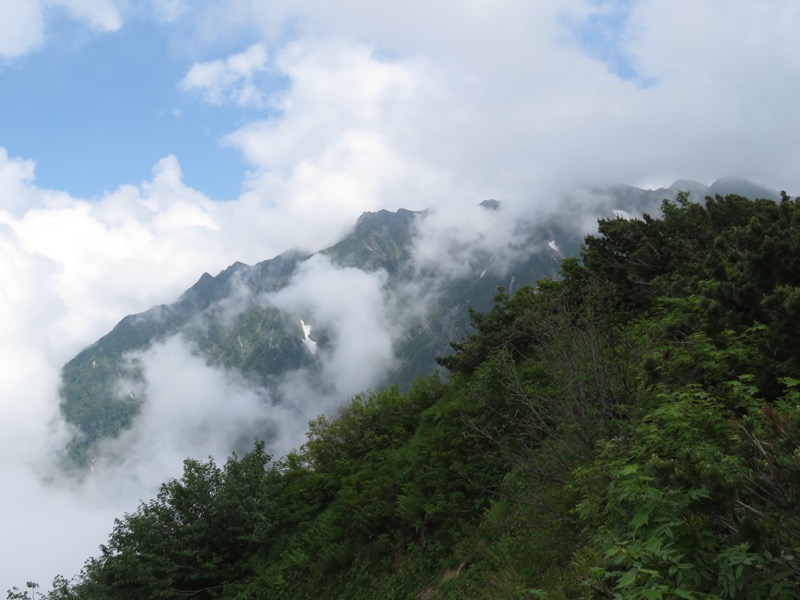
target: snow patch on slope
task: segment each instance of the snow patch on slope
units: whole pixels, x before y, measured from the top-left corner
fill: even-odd
[[[303,319],[300,319],[301,326],[303,331],[304,337],[302,341],[313,355],[316,354],[317,342],[310,338],[311,326],[305,323]]]

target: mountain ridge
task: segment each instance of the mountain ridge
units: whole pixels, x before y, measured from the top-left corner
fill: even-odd
[[[800,199],[752,200],[736,195],[709,197],[703,205],[679,194],[656,218],[611,218],[599,220],[597,233],[586,236],[579,255],[562,263],[562,277],[496,295],[490,311],[470,314],[473,328],[441,362],[452,376],[417,378],[406,392],[393,387],[356,394],[330,412],[309,420],[304,443],[277,458],[258,437],[248,453],[233,453],[224,464],[186,459],[183,477],[163,483],[156,497],[116,521],[108,542],[74,580],[54,580],[55,598],[168,597],[183,593],[231,598],[444,598],[575,597],[796,598],[800,582],[798,566],[800,398],[800,359],[796,342],[800,304]],[[215,420],[208,430],[226,427]]]
[[[237,261],[214,276],[206,272],[173,303],[155,306],[142,313],[126,316],[107,334],[75,356],[62,369],[61,408],[66,419],[82,433],[70,443],[70,457],[84,463],[97,442],[130,427],[145,398],[132,393],[119,394],[119,381],[143,379],[141,368],[126,357],[176,335],[188,340],[196,353],[210,364],[238,370],[255,385],[265,386],[279,402],[283,400],[280,384],[285,373],[305,369],[311,374],[314,385],[326,386],[320,378],[320,357],[311,354],[303,341],[300,319],[309,317],[291,313],[269,303],[268,296],[285,289],[312,258],[328,260],[336,268],[386,274],[385,293],[402,288],[420,276],[413,266],[412,258],[420,224],[431,212],[401,209],[362,213],[350,233],[331,247],[309,254],[291,250],[251,266]],[[404,383],[435,368],[435,357],[448,351],[450,341],[458,339],[468,331],[468,309],[488,310],[498,284],[508,288],[557,275],[561,258],[577,255],[584,233],[554,218],[536,224],[520,238],[522,251],[507,272],[492,271],[494,256],[489,252],[473,254],[465,275],[443,282],[431,280],[420,285],[442,287],[439,298],[433,294],[424,313],[410,319],[397,315],[404,328],[394,344],[399,363],[381,378],[384,383]],[[596,203],[594,211],[610,216],[612,206],[635,214],[656,208],[664,192],[619,185]],[[331,348],[330,324],[315,323],[313,336],[323,354]],[[704,190],[743,186],[741,181],[719,180]],[[503,210],[498,201],[485,201],[481,204],[488,214]],[[745,181],[752,189],[773,192]]]

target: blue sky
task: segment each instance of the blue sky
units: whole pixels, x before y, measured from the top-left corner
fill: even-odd
[[[635,64],[634,58],[625,46],[628,36],[629,17],[634,4],[633,0],[596,0],[589,4],[595,11],[567,25],[581,47],[590,55],[607,64],[609,72],[623,79],[635,82],[641,87],[648,87],[655,84],[654,80],[649,80],[639,73]]]
[[[174,49],[169,30],[151,20],[131,20],[115,32],[89,32],[86,27],[66,18],[50,25],[56,34],[43,48],[0,68],[0,143],[13,155],[36,159],[37,182],[42,187],[60,189],[82,198],[96,198],[124,183],[137,183],[148,178],[154,162],[170,153],[180,157],[186,183],[217,199],[236,198],[247,166],[238,152],[220,143],[222,136],[247,120],[263,115],[265,111],[232,106],[211,106],[177,87],[191,64],[187,53]]]

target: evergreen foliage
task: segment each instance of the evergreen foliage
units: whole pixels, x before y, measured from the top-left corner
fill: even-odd
[[[108,543],[71,583],[58,578],[49,598],[490,598],[796,598],[800,593],[800,327],[800,199],[752,201],[735,196],[709,198],[698,204],[681,195],[663,205],[661,218],[602,220],[597,236],[588,236],[580,260],[564,260],[561,279],[543,281],[510,295],[501,289],[490,312],[472,314],[473,333],[454,345],[455,353],[438,361],[451,372],[445,383],[437,375],[417,380],[406,393],[394,388],[356,396],[335,415],[312,421],[305,446],[273,463],[259,442],[248,456],[232,457],[224,467],[187,460],[183,478],[163,484],[158,497],[117,521]],[[27,592],[11,590],[9,598],[23,598]]]

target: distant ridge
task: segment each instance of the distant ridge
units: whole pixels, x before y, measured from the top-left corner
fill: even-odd
[[[667,188],[658,188],[652,192],[664,194],[671,199],[678,192],[689,192],[692,198],[698,201],[707,196],[735,194],[752,199],[763,199],[780,200],[779,192],[769,187],[761,185],[739,177],[728,176],[715,180],[709,186],[693,180],[683,179],[677,180]]]
[[[290,251],[251,266],[238,261],[215,276],[205,273],[173,303],[156,306],[142,313],[123,318],[112,331],[74,357],[62,369],[61,408],[66,420],[80,431],[68,450],[74,462],[86,463],[96,442],[128,428],[145,399],[128,390],[121,394],[119,382],[143,377],[139,368],[125,357],[175,336],[182,336],[207,363],[239,371],[245,380],[268,389],[274,402],[291,402],[277,391],[282,377],[288,372],[307,369],[312,385],[327,386],[319,377],[319,361],[333,342],[324,323],[310,322],[319,353],[310,353],[299,321],[310,317],[273,306],[263,299],[287,286],[303,264],[315,255]],[[779,200],[777,191],[739,178],[725,177],[707,186],[692,180],[678,180],[668,188],[645,190],[623,184],[570,195],[563,203],[560,216],[528,227],[516,261],[504,272],[495,271],[492,254],[478,254],[468,273],[445,283],[440,294],[424,315],[396,319],[408,325],[394,350],[399,362],[383,383],[404,386],[414,377],[432,372],[436,356],[449,352],[449,342],[459,340],[468,330],[468,309],[488,310],[499,284],[511,290],[542,278],[559,276],[561,259],[577,255],[590,220],[593,225],[597,218],[658,212],[662,199],[672,199],[680,191],[690,192],[692,201],[701,201],[706,195],[731,194]],[[385,272],[387,289],[411,282],[417,276],[410,262],[419,224],[427,213],[402,209],[363,213],[342,241],[315,254],[328,259],[335,267]],[[489,199],[479,204],[490,211],[500,210],[501,202]],[[235,297],[239,307],[231,316],[228,299]]]

